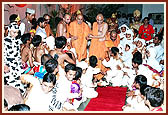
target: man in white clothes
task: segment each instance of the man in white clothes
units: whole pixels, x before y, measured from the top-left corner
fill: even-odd
[[[38,22],[38,27],[36,31],[35,35],[40,35],[42,37],[42,41],[44,41],[44,40],[47,36],[45,29],[46,25],[45,19],[43,17],[39,17],[41,18],[38,18],[37,24]]]
[[[153,38],[154,48],[156,52],[156,57],[155,57],[158,62],[160,62],[163,58],[164,54],[164,50],[162,46],[161,47],[161,43],[163,39],[164,38],[158,35],[155,35],[154,40]]]

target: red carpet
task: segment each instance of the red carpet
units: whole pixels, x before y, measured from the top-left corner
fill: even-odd
[[[86,107],[84,111],[122,111],[122,107],[125,103],[126,94],[127,88],[125,87],[98,87],[97,91],[98,93],[98,97],[96,98],[91,99],[90,101]]]

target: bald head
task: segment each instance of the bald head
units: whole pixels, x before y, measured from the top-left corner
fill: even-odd
[[[117,32],[114,30],[113,29],[110,33],[110,38],[113,42],[114,41],[117,39]]]
[[[102,24],[104,20],[104,19],[103,15],[99,13],[96,18],[98,24]]]
[[[82,24],[83,20],[83,15],[79,14],[80,15],[77,15],[76,19],[78,23],[78,24]]]
[[[69,14],[65,14],[63,18],[63,21],[67,24],[69,24],[71,19],[71,16]]]
[[[99,13],[96,18],[97,20],[97,18],[101,18],[104,19],[103,15],[100,13]]]

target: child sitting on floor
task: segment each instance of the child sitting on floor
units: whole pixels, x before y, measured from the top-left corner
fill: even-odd
[[[41,64],[37,66],[35,66],[32,68],[29,67],[24,73],[27,74],[33,75],[33,74],[37,77],[35,73],[38,72],[45,74],[46,73],[45,66],[44,66],[47,61],[53,57],[49,54],[43,54],[41,57]]]
[[[126,31],[130,29],[127,27],[128,26],[124,24],[122,25],[117,29],[120,29],[120,35],[119,33],[120,37],[120,43],[121,41],[121,40],[125,39],[126,35]]]
[[[130,68],[132,65],[132,53],[130,49],[130,45],[128,44],[126,44],[125,47],[125,51],[122,52],[120,58],[121,56],[121,58],[123,61],[124,66]]]
[[[98,94],[95,90],[94,88],[97,86],[96,83],[93,83],[93,75],[98,73],[100,72],[100,68],[96,68],[97,64],[97,60],[98,61],[96,56],[90,56],[89,59],[89,66],[86,71],[86,73],[82,75],[81,82],[83,90],[83,96],[89,98],[94,98],[98,96]]]
[[[134,80],[134,83],[132,85],[132,90],[128,92],[127,93],[128,98],[127,99],[128,104],[129,103],[134,95],[139,95],[140,93],[140,89],[142,86],[146,86],[147,84],[147,78],[145,76],[141,75],[137,75]]]
[[[111,82],[113,86],[119,86],[121,85],[121,81],[123,76],[123,70],[122,72],[123,65],[122,61],[119,57],[119,49],[116,47],[112,47],[111,49],[110,56],[111,54],[109,62],[108,60],[107,62],[105,58],[102,62],[102,64],[106,67],[110,67],[110,70],[107,71],[107,75],[105,77],[107,81],[108,84]]]
[[[153,88],[149,90],[146,95],[145,100],[145,104],[149,107],[150,111],[163,111],[162,107],[160,106],[163,104],[164,98],[164,91],[158,88]]]
[[[136,44],[135,43],[135,48],[133,49],[132,54],[133,54],[138,51],[141,53],[142,53],[142,56],[144,60],[145,56],[146,46],[145,47],[146,43],[145,45],[145,40],[140,38],[138,38]]]
[[[27,68],[29,67],[33,67],[34,66],[32,56],[32,52],[30,48],[31,38],[31,37],[30,33],[26,33],[28,34],[23,34],[21,37],[21,38],[23,45],[21,51],[21,56],[23,68],[25,70],[29,69]]]
[[[35,60],[34,65],[37,66],[41,64],[41,57],[44,53],[45,55],[45,48],[42,42],[42,39],[40,35],[35,35],[32,40],[32,43],[34,47],[33,52],[34,62]]]
[[[66,110],[68,109],[66,106],[68,100],[76,98],[80,98],[81,96],[82,91],[80,89],[80,92],[75,93],[71,93],[71,85],[73,81],[74,77],[75,79],[76,71],[76,65],[72,64],[67,64],[65,67],[65,74],[64,76],[60,76],[60,77],[57,81],[57,85],[59,94],[58,98],[62,98],[60,99],[64,100],[65,104],[63,108]],[[75,110],[74,108],[73,110]]]
[[[140,90],[140,94],[138,95],[134,95],[131,97],[130,102],[126,105],[125,105],[122,107],[123,111],[149,111],[149,108],[145,105],[144,101],[146,100],[144,100],[146,92],[148,91],[146,90],[152,87],[147,85],[146,85],[142,85],[144,86],[141,86]]]
[[[37,79],[33,77],[30,76],[32,75],[25,74],[24,73],[21,77],[22,82],[25,83],[31,83],[33,86],[30,92],[29,93],[28,97],[25,103],[26,104],[31,108],[30,111],[47,111],[49,110],[49,106],[52,96],[52,90],[54,86],[56,83],[56,78],[54,74],[50,73],[46,73],[43,78],[42,83]]]
[[[81,88],[81,80],[80,80],[82,73],[82,68],[78,67],[76,67],[76,73],[75,77],[72,82],[71,87],[71,93],[80,93],[82,89]],[[66,110],[73,110],[77,111],[77,109],[82,102],[83,99],[82,92],[81,95],[79,98],[75,98],[69,99],[64,103],[64,108],[66,108]]]

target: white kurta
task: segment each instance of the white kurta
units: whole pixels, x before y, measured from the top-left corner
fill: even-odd
[[[107,73],[106,77],[108,84],[110,81],[113,85],[114,86],[120,86],[121,84],[122,79],[123,75],[123,70],[122,72],[123,64],[120,60],[117,60],[112,57],[111,57],[109,61],[108,62],[104,59],[102,62],[102,64],[106,67],[110,67],[111,70],[108,70]],[[122,67],[121,68],[121,70],[118,70],[117,67],[118,66]]]
[[[52,93],[50,92],[47,94],[46,95],[42,89],[42,87],[40,81],[36,78],[31,75],[27,76],[25,76],[24,79],[32,84],[33,84],[33,86],[29,94],[28,98],[25,103],[30,107],[30,111],[49,111],[49,105],[52,97]]]
[[[81,80],[82,87],[83,91],[82,95],[83,95],[85,99],[85,97],[89,98],[93,98],[97,97],[98,93],[95,91],[94,86],[92,79],[93,79],[93,75],[99,73],[100,72],[100,68],[94,68],[90,66],[89,66],[85,74],[82,75]]]

